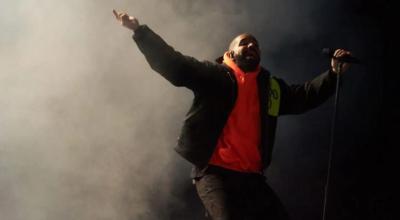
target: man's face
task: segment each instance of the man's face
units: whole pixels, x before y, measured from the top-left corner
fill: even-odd
[[[247,71],[252,71],[256,69],[260,62],[260,51],[258,43],[256,39],[252,35],[248,34],[242,34],[238,36],[232,41],[232,42],[229,49],[230,49],[230,53],[231,57],[234,61],[242,70]]]

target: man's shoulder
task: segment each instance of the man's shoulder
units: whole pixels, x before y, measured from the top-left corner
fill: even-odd
[[[222,73],[232,72],[233,70],[229,67],[226,65],[222,63],[214,62],[207,60],[201,62],[205,65],[205,67],[210,69],[211,70],[216,71]]]

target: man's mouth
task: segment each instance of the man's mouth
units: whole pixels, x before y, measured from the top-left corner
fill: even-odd
[[[246,51],[244,55],[246,56],[244,57],[257,58],[258,56],[258,55],[256,51],[250,50],[248,51]]]

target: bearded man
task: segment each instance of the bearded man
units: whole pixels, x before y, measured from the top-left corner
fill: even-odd
[[[335,84],[339,66],[344,73],[350,64],[339,62],[337,58],[350,56],[350,52],[340,49],[336,50],[331,61],[331,68],[315,78],[303,84],[289,85],[283,80],[272,76],[266,69],[260,66],[261,52],[257,39],[249,33],[241,34],[234,38],[225,54],[214,62],[205,61],[201,62],[192,57],[183,55],[170,46],[146,25],[140,25],[137,19],[125,13],[114,12],[115,17],[123,26],[133,31],[133,39],[151,67],[175,86],[183,86],[193,91],[194,97],[192,105],[186,116],[175,150],[184,158],[193,164],[192,177],[199,196],[210,217],[215,220],[255,220],[263,219],[280,220],[289,219],[287,212],[273,190],[267,184],[264,173],[270,164],[278,116],[289,114],[299,114],[318,106],[328,99],[335,92]]]

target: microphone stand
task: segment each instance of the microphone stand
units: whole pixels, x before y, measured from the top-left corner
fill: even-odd
[[[334,106],[333,119],[332,117],[331,128],[330,140],[329,149],[329,155],[327,173],[325,187],[324,191],[323,212],[322,220],[326,220],[327,214],[327,210],[328,192],[330,180],[332,165],[333,150],[335,135],[335,128],[337,115],[337,111],[339,99],[339,93],[340,77],[343,63],[339,62],[337,66],[336,84],[336,88]]]

